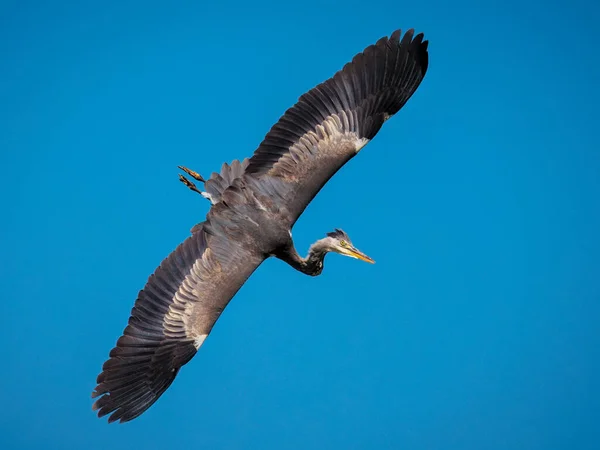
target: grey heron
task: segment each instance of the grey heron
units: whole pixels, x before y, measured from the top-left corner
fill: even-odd
[[[183,175],[179,175],[182,182],[208,199],[212,204],[205,220],[192,228],[191,235],[166,258],[149,278],[136,300],[127,325],[103,366],[92,395],[96,400],[93,406],[100,417],[110,414],[109,421],[130,421],[145,412],[169,387],[182,367],[195,355],[224,309],[243,284],[265,259],[275,256],[303,273],[314,276],[322,273],[325,254],[333,252],[368,262],[374,261],[355,248],[347,234],[337,229],[314,243],[305,258],[299,255],[293,244],[291,229],[310,202],[331,177],[378,133],[384,122],[399,111],[420,85],[428,66],[428,44],[423,35],[410,30],[403,35],[398,29],[389,37],[384,37],[358,54],[332,77],[301,96],[296,104],[286,111],[268,133],[251,158],[223,165],[220,172],[206,179],[193,170],[179,166],[187,175],[203,183],[204,191]]]

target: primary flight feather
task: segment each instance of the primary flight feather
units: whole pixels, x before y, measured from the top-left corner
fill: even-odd
[[[300,257],[293,245],[291,228],[313,198],[332,176],[376,135],[384,122],[399,111],[420,85],[428,66],[427,41],[409,29],[403,36],[399,30],[366,48],[331,78],[305,93],[273,126],[251,158],[223,165],[220,173],[215,173],[207,180],[192,170],[181,167],[188,175],[204,184],[204,192],[184,176],[179,176],[187,186],[205,196],[212,204],[205,221],[194,226],[191,235],[168,256],[150,277],[136,300],[127,326],[104,364],[92,396],[97,399],[93,406],[100,417],[110,414],[109,422],[133,420],[148,409],[172,383],[180,369],[195,355],[227,304],[257,267],[268,257],[275,256],[303,273],[314,276],[322,273],[324,257],[328,251],[370,262],[374,261],[355,248],[346,233],[337,229],[312,245],[306,258]]]

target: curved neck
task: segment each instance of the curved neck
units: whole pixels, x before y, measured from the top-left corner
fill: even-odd
[[[280,259],[284,261],[297,270],[308,275],[315,276],[320,275],[323,269],[324,258],[327,253],[327,249],[322,244],[323,239],[314,243],[310,248],[306,258],[302,258],[298,253],[292,243],[276,256]]]

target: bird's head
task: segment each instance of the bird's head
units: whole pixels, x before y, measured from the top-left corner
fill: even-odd
[[[325,238],[327,246],[327,250],[333,252],[361,260],[370,263],[375,263],[374,260],[354,247],[348,235],[342,230],[336,228],[333,232],[327,233],[327,237]]]

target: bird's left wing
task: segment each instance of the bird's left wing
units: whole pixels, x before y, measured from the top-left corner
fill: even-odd
[[[172,383],[181,367],[193,357],[211,330],[214,324],[230,300],[265,258],[220,234],[212,234],[209,221],[194,227],[194,233],[166,258],[151,276],[135,302],[128,324],[104,365],[92,397],[99,397],[93,405],[100,417],[112,413],[108,422],[119,420],[125,422],[137,417],[150,407]]]
[[[428,62],[427,41],[423,41],[423,33],[415,36],[413,30],[407,31],[402,38],[399,29],[389,37],[383,38],[366,49],[332,77],[304,94],[294,106],[287,110],[277,123],[271,129],[250,160],[246,172],[263,181],[263,188],[275,188],[285,199],[290,225],[294,223],[312,199],[329,179],[350,159],[376,135],[384,122],[401,108],[417,89],[426,73]]]

